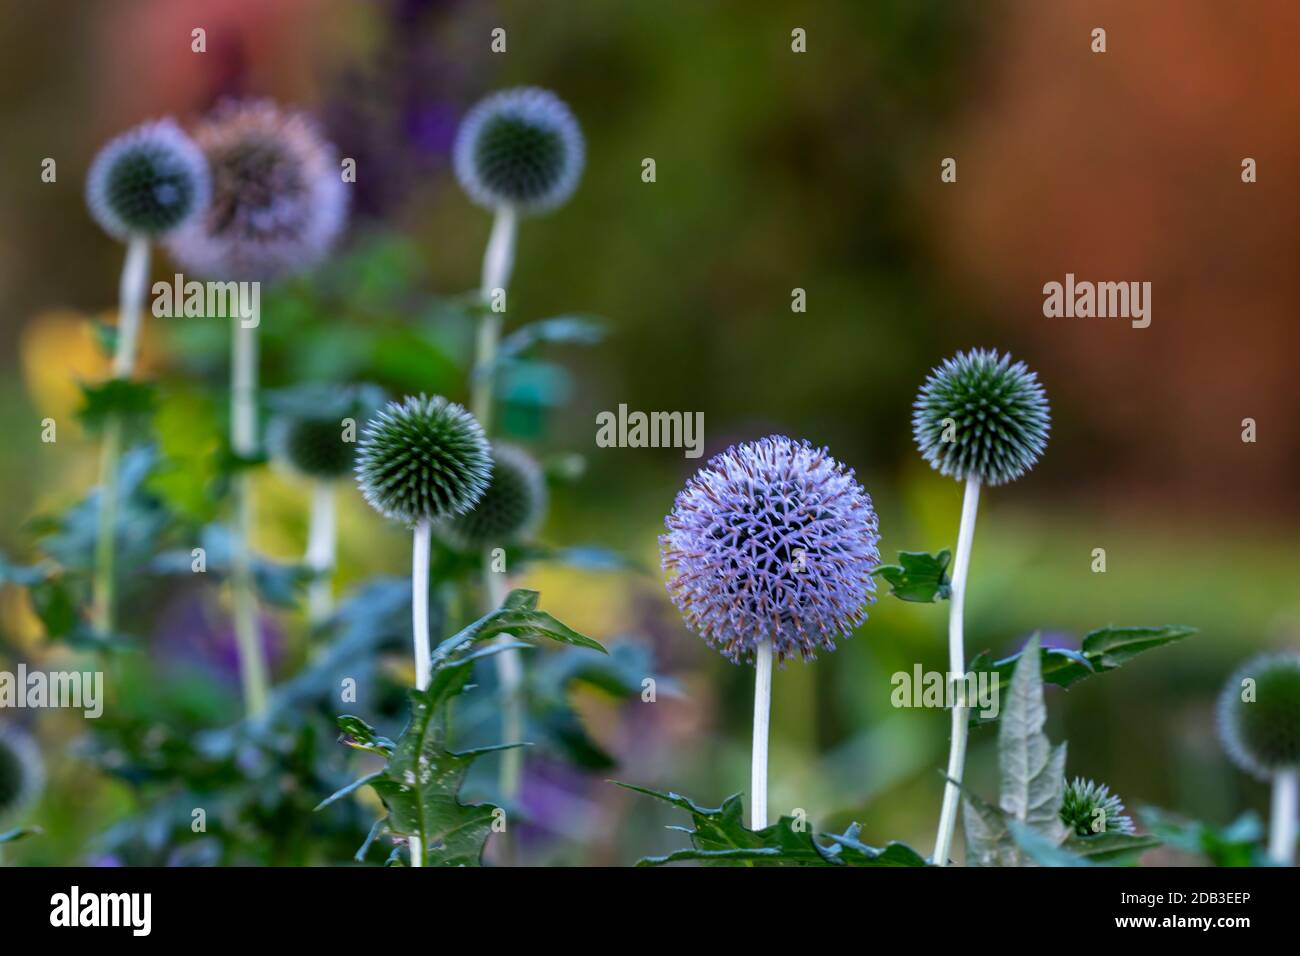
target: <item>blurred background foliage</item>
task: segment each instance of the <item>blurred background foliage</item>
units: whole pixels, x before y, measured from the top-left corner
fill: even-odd
[[[1050,736],[1070,741],[1070,770],[1105,781],[1132,806],[1153,802],[1222,824],[1266,801],[1264,789],[1228,767],[1214,736],[1212,697],[1232,666],[1254,649],[1300,639],[1295,479],[1300,449],[1291,276],[1300,205],[1300,138],[1291,49],[1300,7],[1260,2],[1248,19],[1212,2],[1074,2],[564,3],[427,0],[131,0],[37,4],[5,0],[0,258],[4,376],[0,378],[0,549],[18,561],[34,556],[33,519],[74,505],[95,481],[96,441],[77,424],[78,386],[107,374],[93,323],[111,319],[121,252],[84,213],[81,182],[93,152],[119,129],[167,112],[188,123],[225,95],[262,94],[312,111],[358,169],[348,241],[329,267],[263,297],[263,376],[268,387],[355,379],[464,399],[472,326],[461,297],[475,286],[489,218],[465,199],[449,174],[448,152],[459,116],[484,91],[524,82],[553,88],[571,104],[588,138],[588,168],[575,199],[555,215],[523,223],[507,330],[548,315],[600,315],[607,334],[595,347],[541,346],[507,368],[502,431],[541,452],[581,454],[586,471],[557,487],[542,539],[557,548],[596,545],[627,558],[534,564],[521,580],[571,626],[622,649],[608,674],[574,681],[562,652],[535,651],[538,701],[563,694],[587,720],[568,750],[588,753],[588,772],[563,759],[565,727],[531,758],[523,799],[526,861],[618,864],[675,846],[669,812],[603,782],[608,775],[716,803],[747,781],[752,678],[685,633],[658,580],[656,539],[677,490],[699,463],[668,449],[597,449],[594,416],[607,409],[703,411],[707,454],[775,430],[812,440],[855,468],[879,508],[883,552],[953,546],[961,491],[923,466],[910,441],[910,403],[928,368],[959,347],[1005,347],[1039,370],[1054,407],[1053,441],[1032,476],[984,497],[968,601],[967,648],[1009,654],[1035,629],[1061,643],[1103,624],[1188,623],[1201,634],[1105,679],[1049,694]],[[7,849],[14,863],[322,863],[348,860],[375,814],[358,804],[308,811],[356,768],[330,723],[339,708],[303,682],[315,653],[293,608],[265,606],[277,682],[299,679],[292,729],[258,736],[240,728],[231,631],[212,589],[154,565],[131,582],[123,628],[141,643],[110,660],[106,716],[93,728],[73,711],[3,714],[35,731],[51,769],[45,798],[29,817],[47,832]],[[869,843],[901,838],[927,851],[939,802],[948,716],[890,707],[890,674],[945,663],[945,608],[886,601],[836,654],[779,672],[775,683],[771,804],[837,830],[858,819]],[[166,515],[157,552],[192,539],[221,512],[227,326],[215,319],[146,320],[142,373],[159,381],[152,431],[159,462],[140,490],[142,515]],[[405,619],[393,591],[410,557],[404,533],[377,518],[349,488],[342,499],[339,585],[357,595],[334,639],[351,673],[377,681],[372,710],[399,731]],[[1154,282],[1153,325],[1043,319],[1040,286],[1070,271],[1082,278]],[[0,666],[97,667],[98,655],[48,637],[26,592],[0,590]],[[257,546],[274,562],[296,561],[305,540],[305,494],[289,475],[261,470]],[[976,731],[968,767],[975,789],[991,792],[992,733]],[[654,705],[619,696],[652,669],[664,678]],[[211,822],[205,839],[190,833],[191,791],[204,794]],[[1260,183],[1240,184],[1241,157],[1259,159]],[[1106,26],[1110,52],[1090,54],[1088,32]],[[957,157],[958,183],[939,184],[939,161]],[[494,26],[507,28],[508,53],[488,52]],[[808,54],[789,51],[794,26],[808,30]],[[58,183],[39,180],[45,156],[58,159]],[[207,53],[190,52],[190,30],[207,29]],[[793,288],[807,290],[808,313],[790,313]],[[45,417],[58,421],[58,443],[39,442]],[[1245,416],[1258,421],[1258,443],[1239,440]],[[657,183],[640,181],[642,158],[657,160]],[[1095,547],[1107,549],[1107,573],[1089,571]],[[490,797],[489,778],[471,781],[468,796]],[[467,616],[448,594],[446,621]]]

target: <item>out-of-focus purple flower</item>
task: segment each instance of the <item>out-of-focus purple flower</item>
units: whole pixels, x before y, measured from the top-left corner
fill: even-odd
[[[877,520],[870,497],[846,467],[805,441],[773,436],[733,447],[711,459],[679,493],[660,540],[669,593],[690,628],[734,663],[753,660],[758,643],[769,637],[780,662],[797,655],[811,661],[818,649],[834,651],[836,637],[846,637],[866,619],[866,606],[874,600],[873,570],[879,562]]]
[[[155,640],[161,654],[181,664],[197,667],[225,683],[238,685],[240,672],[238,647],[233,623],[228,617],[216,611],[201,595],[190,593],[174,601],[163,613],[155,634]],[[268,662],[274,665],[282,656],[284,636],[274,617],[263,614],[260,619],[259,633]]]
[[[346,221],[348,197],[336,151],[304,114],[283,110],[269,100],[229,101],[216,108],[195,130],[194,139],[207,158],[211,174],[211,199],[206,211],[169,236],[168,249],[183,267],[205,276],[226,280],[270,280],[315,266],[331,250]]]

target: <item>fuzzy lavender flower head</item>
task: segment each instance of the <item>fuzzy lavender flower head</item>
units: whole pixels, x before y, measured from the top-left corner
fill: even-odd
[[[198,215],[208,203],[211,185],[207,161],[199,147],[170,118],[138,125],[112,140],[99,151],[91,165],[86,182],[86,201],[92,216],[107,233],[120,241],[137,236],[155,238],[181,227]]]
[[[509,205],[525,213],[543,212],[564,203],[576,189],[585,162],[585,146],[581,130],[569,107],[552,92],[532,86],[501,91],[482,100],[467,114],[459,129],[453,147],[453,166],[463,189],[476,204],[492,209]]]
[[[760,641],[770,638],[779,661],[814,658],[817,650],[834,651],[836,638],[847,636],[866,619],[866,606],[874,601],[875,584],[870,572],[879,564],[877,520],[870,497],[847,469],[822,449],[779,435],[732,447],[711,459],[678,495],[659,542],[670,595],[690,629],[734,663],[752,661]]]
[[[211,200],[205,213],[169,238],[168,247],[173,257],[186,269],[215,279],[266,281],[303,271],[319,263],[330,252],[346,221],[348,195],[334,146],[322,138],[313,123],[303,114],[284,110],[269,100],[231,101],[216,108],[195,130],[195,141],[208,159],[212,180]]]

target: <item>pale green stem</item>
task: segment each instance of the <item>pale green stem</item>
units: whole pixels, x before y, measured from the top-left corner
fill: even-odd
[[[755,661],[755,684],[751,773],[751,829],[757,831],[766,827],[768,819],[768,752],[773,660],[773,645],[770,639],[765,638],[757,645]]]
[[[107,637],[115,628],[115,572],[114,567],[118,498],[118,474],[123,442],[123,423],[115,414],[106,422],[100,461],[98,529],[92,590],[92,621],[95,633]],[[134,371],[138,334],[149,269],[149,243],[145,237],[135,237],[129,240],[119,286],[119,312],[116,343],[112,372],[114,378],[130,379]]]
[[[245,465],[235,477],[233,486],[235,517],[231,547],[231,582],[235,629],[246,712],[253,719],[266,712],[269,695],[268,669],[259,631],[259,615],[253,568],[251,541],[254,508],[251,491],[251,478]],[[236,316],[233,320],[231,391],[231,449],[242,458],[251,458],[258,452],[257,422],[258,353],[256,326],[247,326]]]
[[[417,523],[413,535],[412,564],[412,606],[413,648],[416,671],[416,685],[419,690],[426,690],[431,680],[431,652],[429,628],[429,584],[430,550],[432,524],[430,520],[424,519]],[[424,862],[424,849],[421,836],[408,836],[408,844],[412,867],[422,867]]]
[[[514,263],[518,216],[513,207],[503,206],[497,209],[482,266],[480,297],[485,310],[479,319],[475,359],[471,385],[471,410],[487,434],[491,431],[495,386],[495,368],[503,313],[491,310],[493,303],[507,289]],[[520,743],[524,732],[523,664],[516,651],[506,651],[497,655],[503,742]],[[522,777],[523,755],[520,749],[503,752],[499,768],[499,788],[502,797],[507,803],[517,797]],[[493,572],[490,547],[483,552],[483,564],[485,613],[497,609],[506,594],[505,572]],[[506,855],[508,859],[513,848],[507,840]],[[500,642],[510,641],[510,635],[502,635]]]
[[[1273,779],[1269,839],[1269,856],[1272,861],[1283,866],[1293,866],[1296,860],[1297,818],[1300,813],[1300,768],[1290,767],[1277,772]]]
[[[932,863],[939,866],[947,865],[956,822],[965,758],[968,728],[969,708],[964,698],[965,674],[963,627],[964,599],[979,500],[980,480],[971,476],[966,483],[951,584],[949,616],[949,682],[959,695],[952,710],[951,729],[951,746],[942,806]]]
[[[332,576],[336,561],[336,522],[335,491],[333,482],[316,478],[312,483],[311,506],[308,542],[304,562],[314,575],[308,590],[308,624],[314,628],[329,618],[333,611],[333,585]]]
[[[480,295],[485,310],[479,320],[471,393],[471,411],[486,431],[490,433],[492,421],[496,354],[499,341],[503,312],[492,311],[491,306],[497,291],[505,292],[513,267],[518,216],[512,207],[504,206],[497,209],[483,262]]]

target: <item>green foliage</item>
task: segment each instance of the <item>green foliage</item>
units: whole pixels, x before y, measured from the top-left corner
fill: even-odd
[[[1265,834],[1264,824],[1254,812],[1245,812],[1231,823],[1223,827],[1187,818],[1153,806],[1146,806],[1139,809],[1139,816],[1159,839],[1172,848],[1204,857],[1211,865],[1225,867],[1261,866],[1270,863],[1261,842]]]
[[[521,745],[517,742],[462,751],[448,749],[451,703],[466,691],[475,661],[508,649],[530,646],[513,641],[484,643],[501,635],[529,639],[544,638],[573,646],[603,651],[603,646],[537,609],[538,592],[515,590],[506,597],[501,606],[439,644],[433,652],[429,687],[409,692],[410,720],[395,742],[385,739],[363,721],[350,715],[340,718],[339,725],[348,746],[387,758],[385,766],[336,791],[317,806],[318,811],[369,785],[382,800],[388,812],[372,829],[355,858],[363,860],[375,840],[382,834],[419,840],[425,865],[478,866],[499,809],[492,804],[462,804],[459,794],[470,766],[482,755]]]
[[[884,578],[891,588],[891,594],[905,601],[924,603],[932,603],[950,598],[951,592],[951,583],[947,573],[951,555],[947,549],[934,555],[924,552],[899,551],[897,565],[881,565],[873,573]]]
[[[1065,743],[1053,747],[1044,732],[1046,712],[1038,637],[1033,636],[1014,665],[1009,689],[1003,700],[998,742],[1000,798],[996,808],[963,787],[963,822],[968,866],[1086,865],[1129,862],[1159,842],[1156,838],[1114,831],[1083,836],[1075,835],[1062,819],[1065,791]]]
[[[83,401],[77,412],[77,416],[87,430],[93,434],[100,433],[108,421],[116,418],[135,425],[154,411],[156,404],[156,388],[153,384],[122,378],[112,378],[98,383],[80,385]]]
[[[0,832],[0,845],[16,842],[43,833],[42,828],[35,826],[23,826]]]
[[[638,861],[638,866],[657,866],[690,860],[711,866],[861,866],[884,867],[927,865],[925,859],[905,844],[892,841],[883,848],[870,847],[860,841],[858,824],[852,824],[842,835],[822,834],[830,843],[829,847],[819,843],[805,820],[784,816],[776,823],[756,831],[745,826],[742,800],[739,794],[731,795],[718,808],[706,808],[683,796],[615,782],[619,786],[663,801],[690,813],[693,825],[690,829],[680,828],[689,836],[691,847],[660,857],[648,857]]]
[[[541,344],[561,344],[594,345],[603,340],[606,334],[604,323],[599,319],[589,316],[565,315],[535,321],[522,326],[503,339],[497,352],[496,364],[503,365],[514,361]]]
[[[1180,625],[1169,625],[1160,627],[1105,627],[1089,632],[1084,638],[1080,650],[1038,646],[1038,635],[1031,639],[1040,659],[1038,665],[1041,681],[1066,688],[1089,676],[1116,669],[1143,652],[1175,642],[1196,633],[1196,628]],[[997,675],[1000,685],[1005,687],[1024,651],[996,661],[985,650],[970,661],[969,670],[974,673],[988,672]],[[971,721],[982,721],[977,710],[972,710]]]

